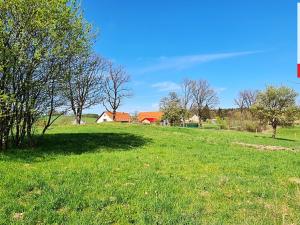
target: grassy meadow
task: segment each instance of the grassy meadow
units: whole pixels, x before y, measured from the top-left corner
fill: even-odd
[[[37,139],[37,148],[0,153],[0,224],[300,224],[300,127],[278,129],[278,139],[273,140],[268,133],[260,134],[223,130],[177,128],[123,124],[88,124],[80,126],[62,124],[53,127],[45,137]],[[280,146],[286,149],[277,151],[271,149],[275,146]],[[263,146],[270,146],[269,150],[264,149]]]

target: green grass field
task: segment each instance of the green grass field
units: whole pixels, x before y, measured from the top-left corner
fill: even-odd
[[[0,154],[0,224],[300,224],[300,127],[279,129],[277,140],[270,139],[270,134],[259,134],[231,131],[161,127],[123,124],[88,124],[83,126],[55,125],[43,139],[39,139],[38,148]],[[286,151],[275,151],[259,149],[261,145],[287,147]],[[255,144],[259,147],[246,147],[236,143]]]

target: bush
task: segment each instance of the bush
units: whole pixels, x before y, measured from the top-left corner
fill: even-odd
[[[229,128],[230,129],[242,131],[257,132],[262,132],[262,131],[264,127],[260,122],[259,120],[258,120],[254,117],[252,115],[249,111],[245,111],[242,113],[239,111],[232,111],[228,113],[227,121]]]
[[[191,128],[197,128],[199,126],[198,123],[188,123],[187,122],[186,127]]]
[[[242,126],[242,130],[248,131],[251,132],[262,132],[262,128],[258,122],[256,121],[247,120],[243,122]]]
[[[216,118],[217,125],[218,125],[220,129],[228,129],[228,126],[226,120],[223,119],[219,117]]]

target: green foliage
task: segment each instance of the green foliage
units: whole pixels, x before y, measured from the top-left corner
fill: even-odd
[[[220,118],[222,117],[217,116],[216,119],[216,121],[217,123],[221,130],[222,129],[227,129],[228,127],[225,119]]]
[[[163,98],[160,103],[160,110],[164,113],[163,118],[164,119],[168,120],[171,125],[176,125],[180,124],[180,122],[182,115],[183,110],[182,110],[180,98],[178,96],[175,92],[170,92],[172,93],[169,93],[168,97]]]
[[[211,114],[210,109],[206,104],[202,111],[202,115],[204,115],[202,117],[204,122],[209,119],[211,119]]]
[[[94,35],[89,24],[84,19],[76,1],[62,0],[2,0],[0,4],[0,90],[3,91],[2,95],[12,99],[14,96],[14,101],[5,106],[1,105],[0,112],[1,115],[5,114],[5,120],[0,120],[0,127],[6,127],[4,135],[0,132],[0,138],[7,147],[7,142],[10,136],[15,135],[9,140],[14,140],[16,145],[22,145],[25,137],[29,139],[34,128],[34,124],[39,117],[46,114],[53,109],[48,107],[53,107],[52,100],[58,98],[58,93],[62,90],[58,87],[65,74],[64,66],[69,59],[77,55],[90,52]]]
[[[300,152],[296,151],[300,145],[300,127],[278,129],[278,139],[271,139],[268,134],[253,134],[245,132],[148,126],[120,124],[100,124],[102,125],[68,126],[55,126],[44,138],[37,148],[0,154],[0,224],[242,224],[296,224],[300,221],[299,204]],[[234,144],[234,142],[287,147],[295,151],[273,151],[259,150]]]
[[[256,132],[260,132],[265,128],[264,124],[261,124],[261,123],[258,119],[254,117],[250,111],[246,109],[244,109],[242,113],[240,110],[235,110],[228,112],[226,120],[228,125],[228,128],[231,129],[242,131]]]
[[[258,94],[257,99],[255,103],[252,107],[252,110],[261,121],[268,122],[273,128],[273,137],[275,138],[276,133],[276,129],[278,125],[291,125],[295,121],[298,110],[296,106],[296,98],[298,94],[292,89],[287,87],[281,86],[283,87],[279,87],[267,86],[266,90],[262,91]]]
[[[186,127],[191,128],[198,128],[199,124],[197,123],[186,123]]]
[[[259,125],[260,124],[255,121],[247,120],[249,121],[245,121],[243,124],[243,125],[242,129],[246,131],[253,132],[260,132],[262,131]]]

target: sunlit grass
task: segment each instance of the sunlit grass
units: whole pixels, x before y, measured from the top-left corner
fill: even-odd
[[[120,124],[93,125],[75,126],[69,125],[55,126],[44,139],[37,140],[40,147],[16,152],[0,154],[0,224],[18,223],[25,224],[151,224],[300,224],[300,219],[300,137],[300,127],[279,129],[278,139],[274,140],[268,134],[257,134],[244,132],[198,129],[176,128]],[[287,147],[294,151],[264,151],[252,148],[246,148],[233,143],[238,142]]]

